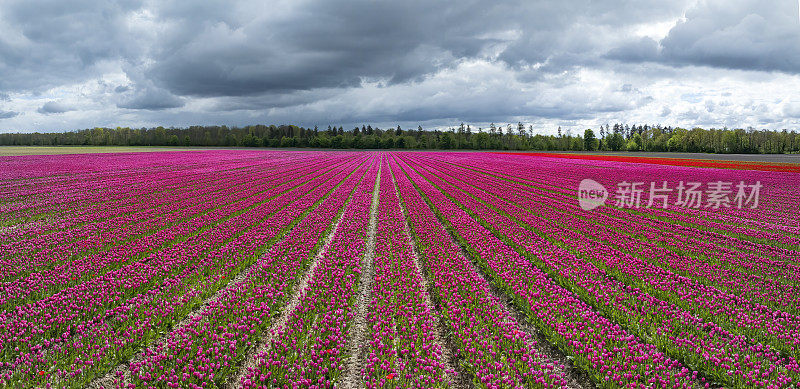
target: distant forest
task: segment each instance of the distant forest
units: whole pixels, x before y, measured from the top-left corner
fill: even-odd
[[[557,135],[535,134],[534,127],[520,124],[497,127],[493,124],[488,128],[474,128],[465,124],[446,130],[401,129],[401,127],[382,129],[366,125],[349,129],[329,125],[326,129],[301,127],[293,125],[256,125],[241,127],[213,126],[193,126],[186,128],[97,128],[58,133],[12,133],[0,134],[0,145],[20,145],[53,146],[57,145],[130,146],[275,147],[297,147],[351,149],[457,149],[496,150],[605,150],[697,152],[714,153],[800,153],[800,135],[794,131],[775,131],[746,129],[707,129],[618,124],[601,126],[598,130],[587,129],[578,133],[558,129]]]

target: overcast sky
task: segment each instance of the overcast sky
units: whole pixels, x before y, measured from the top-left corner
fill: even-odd
[[[391,1],[357,0],[203,1],[0,0],[0,132],[78,129],[99,126],[183,126],[195,124],[295,124],[315,126],[362,124],[437,127],[467,123],[485,127],[489,122],[533,124],[539,133],[553,133],[558,126],[574,130],[617,122],[714,127],[798,128],[800,121],[800,20],[797,0],[529,0]]]

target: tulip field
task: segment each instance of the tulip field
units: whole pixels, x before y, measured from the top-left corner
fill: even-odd
[[[645,159],[463,152],[376,152],[255,150],[204,150],[0,157],[0,388],[721,388],[800,388],[800,170],[795,165],[664,161]],[[579,187],[586,178],[608,190],[602,205],[588,211],[579,204]],[[682,199],[685,183],[701,185],[694,206]]]

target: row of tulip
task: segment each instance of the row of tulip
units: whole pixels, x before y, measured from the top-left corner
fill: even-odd
[[[350,205],[345,211],[338,228],[327,248],[321,257],[306,287],[300,291],[297,306],[288,315],[285,325],[273,330],[267,343],[267,350],[259,353],[254,367],[249,367],[241,382],[243,388],[266,387],[333,387],[345,369],[345,359],[352,350],[347,350],[348,333],[354,318],[353,307],[358,290],[361,285],[362,259],[366,252],[368,227],[372,220],[371,209],[378,204],[376,200],[381,183],[379,165],[372,168],[356,190]]]
[[[434,210],[442,223],[448,226],[481,268],[503,292],[511,296],[516,306],[524,312],[530,322],[538,328],[550,342],[572,357],[577,365],[588,373],[595,382],[610,387],[618,386],[635,387],[657,386],[662,387],[691,387],[698,384],[696,372],[691,371],[677,361],[667,356],[653,345],[642,341],[619,325],[600,314],[570,290],[555,283],[543,272],[501,241],[490,231],[451,200],[446,192],[441,191],[413,168],[406,165],[404,169]]]
[[[9,185],[6,199],[11,201],[18,200],[14,205],[4,207],[4,213],[13,218],[34,218],[42,215],[61,216],[68,211],[68,217],[51,218],[37,228],[20,231],[10,231],[11,238],[21,235],[31,236],[45,233],[51,230],[73,227],[92,219],[92,212],[113,210],[118,207],[122,210],[142,197],[154,198],[184,187],[186,183],[211,179],[215,175],[197,170],[196,165],[212,165],[216,167],[215,171],[223,172],[232,169],[241,169],[243,165],[241,160],[224,161],[215,156],[210,155],[195,159],[195,164],[178,164],[170,167],[167,175],[163,166],[151,166],[141,171],[127,169],[126,160],[120,161],[116,158],[107,158],[103,161],[110,169],[102,172],[90,173],[77,170],[61,176],[50,175],[32,180],[21,180],[22,185]],[[160,155],[155,156],[168,161],[172,158]],[[157,162],[147,157],[142,157],[146,161]]]
[[[223,159],[221,153],[209,153],[193,157],[192,162],[171,166],[167,175],[161,166],[129,172],[125,165],[117,165],[115,160],[102,162],[117,169],[104,172],[100,177],[87,177],[79,171],[60,177],[61,181],[70,180],[66,183],[36,183],[39,194],[20,193],[27,200],[22,204],[29,204],[31,209],[39,213],[48,213],[53,209],[67,214],[48,218],[46,222],[2,231],[0,241],[7,243],[18,252],[20,247],[29,246],[35,248],[64,246],[56,239],[52,239],[52,233],[67,233],[72,237],[102,232],[111,233],[114,226],[96,226],[96,222],[115,215],[126,215],[141,209],[141,204],[160,203],[172,204],[176,193],[194,190],[202,190],[208,183],[219,182],[223,179],[231,181],[229,187],[236,187],[248,181],[241,181],[251,176],[259,178],[272,172],[281,173],[300,157],[267,160],[256,163],[239,158]],[[5,207],[4,216],[12,219],[26,216]],[[172,159],[155,153],[156,158],[141,158],[152,161]],[[5,245],[0,245],[0,253],[5,252]]]
[[[101,215],[126,215],[131,209],[142,208],[141,211],[147,211],[151,208],[157,209],[159,200],[149,196],[140,187],[131,191],[142,194],[140,198],[125,205],[109,204],[110,208],[100,209],[80,209],[85,203],[70,204],[66,209],[76,214],[66,218],[54,218],[48,223],[40,223],[11,230],[3,234],[0,246],[0,261],[9,269],[9,273],[4,276],[5,280],[14,279],[15,273],[29,269],[36,269],[51,262],[46,260],[47,255],[35,255],[46,250],[52,253],[58,253],[57,249],[62,246],[65,251],[76,252],[80,250],[97,250],[97,244],[84,244],[82,240],[99,232],[102,228],[92,228],[92,226],[103,219]],[[167,200],[170,196],[166,196],[160,200],[165,204],[170,204]],[[33,263],[23,260],[31,257]],[[87,214],[77,215],[88,210]],[[122,207],[128,208],[124,211],[120,211]],[[57,193],[57,188],[52,190]]]
[[[800,214],[792,211],[796,196],[790,182],[783,174],[739,170],[699,169],[618,163],[604,163],[596,168],[581,164],[565,164],[560,160],[537,160],[534,166],[521,161],[506,158],[500,163],[491,163],[483,159],[469,161],[468,164],[523,182],[531,182],[543,188],[575,197],[575,189],[583,178],[594,177],[613,189],[620,181],[652,183],[658,185],[666,181],[674,193],[679,181],[707,183],[718,181],[737,183],[741,181],[748,183],[761,182],[765,189],[760,192],[760,207],[751,210],[748,205],[739,210],[734,206],[720,210],[676,206],[677,194],[673,193],[671,205],[667,210],[660,208],[661,202],[657,201],[653,207],[643,207],[648,203],[649,187],[643,188],[641,213],[654,220],[662,218],[669,222],[699,227],[711,238],[727,239],[732,238],[753,247],[784,258],[791,253],[796,261],[798,240],[800,236]],[[552,180],[549,169],[557,169],[561,178],[557,183]],[[608,207],[598,210],[602,212],[613,212],[613,208]]]
[[[135,260],[146,256],[154,251],[168,247],[188,237],[181,232],[192,234],[200,229],[210,227],[208,220],[202,220],[208,213],[249,198],[276,193],[314,178],[313,170],[299,172],[301,177],[281,176],[282,182],[252,180],[251,184],[238,190],[226,190],[225,186],[214,188],[213,197],[194,197],[185,202],[192,206],[179,209],[171,214],[147,220],[136,226],[124,227],[91,236],[76,243],[81,246],[101,244],[98,240],[108,236],[113,238],[115,230],[119,239],[112,247],[107,247],[101,251],[88,253],[69,250],[68,244],[63,242],[64,249],[55,248],[37,253],[32,256],[24,254],[17,258],[32,258],[34,262],[46,262],[47,266],[38,266],[31,274],[3,284],[0,289],[3,293],[0,297],[0,305],[6,308],[29,303],[51,295],[61,290],[85,281],[96,274],[102,274],[116,269],[123,264],[123,260]]]
[[[760,254],[774,255],[784,257],[792,251],[797,258],[797,252],[792,250],[787,251],[780,239],[797,235],[800,230],[797,226],[799,216],[794,212],[784,212],[790,204],[792,190],[783,174],[737,170],[703,169],[599,161],[592,164],[565,163],[561,158],[512,158],[500,155],[494,155],[490,158],[450,160],[468,168],[498,176],[504,179],[532,185],[546,191],[575,198],[578,183],[584,178],[593,178],[598,180],[610,190],[609,204],[614,202],[614,188],[620,181],[635,182],[644,182],[641,207],[633,210],[627,208],[619,216],[642,214],[646,216],[645,221],[662,221],[673,224],[672,230],[678,232],[677,225],[698,228],[710,239],[721,245],[735,241],[745,245],[749,251],[759,250]],[[702,182],[727,181],[735,183],[744,180],[750,183],[760,181],[764,186],[761,192],[761,206],[754,210],[744,206],[740,211],[735,205],[721,210],[685,208],[676,206],[676,186],[680,180]],[[661,209],[661,202],[657,201],[653,207],[647,208],[650,182],[660,185],[665,180],[672,189],[669,209]],[[777,233],[774,240],[757,238],[767,230]],[[603,207],[591,213],[614,211],[616,207]],[[732,232],[741,226],[747,226],[745,233]],[[551,179],[554,173],[560,176],[558,182]],[[723,219],[731,225],[718,224]],[[707,222],[716,221],[714,225]]]
[[[105,368],[130,358],[140,345],[148,343],[160,331],[176,323],[204,298],[212,294],[236,274],[254,261],[253,253],[255,249],[270,243],[270,239],[282,233],[304,208],[291,206],[294,202],[307,196],[318,200],[356,166],[349,164],[288,191],[275,198],[248,199],[242,202],[245,207],[234,214],[216,213],[226,218],[213,228],[209,228],[174,246],[157,252],[143,260],[134,262],[95,279],[14,312],[15,316],[4,320],[3,357],[10,358],[8,377],[14,372],[23,380],[35,378],[38,366],[48,366],[38,371],[77,380],[90,380]],[[85,369],[86,365],[99,367]]]
[[[680,252],[690,252],[711,260],[718,258],[717,263],[730,269],[749,272],[753,269],[755,273],[767,277],[778,276],[780,281],[796,282],[796,275],[800,269],[797,263],[791,263],[800,253],[774,246],[774,242],[759,243],[725,234],[715,231],[713,227],[706,224],[703,219],[697,219],[688,212],[702,212],[689,208],[685,210],[663,210],[656,207],[637,211],[624,210],[613,207],[603,207],[589,214],[577,207],[574,190],[568,189],[572,185],[578,186],[578,182],[571,178],[567,178],[558,186],[552,186],[542,177],[536,185],[548,190],[538,189],[539,194],[552,197],[567,207],[559,207],[564,210],[575,211],[574,216],[586,215],[589,221],[599,223],[610,217],[620,222],[636,226],[636,231],[652,231],[648,239],[657,238],[659,243],[667,247],[675,247]],[[661,169],[650,174],[674,177],[675,173]],[[791,226],[771,224],[781,229],[774,232],[786,233]],[[756,182],[760,177],[754,173],[751,177],[738,178]],[[609,180],[608,173],[598,174],[598,179]],[[730,223],[745,223],[747,219],[737,218]],[[726,180],[725,176],[719,176],[708,180]],[[720,217],[733,218],[726,215],[732,210],[726,210]],[[537,190],[530,186],[528,190]],[[747,214],[756,212],[749,210]],[[646,242],[643,238],[639,241]]]
[[[204,196],[213,194],[215,189],[235,187],[245,182],[243,177],[236,175],[226,175],[224,170],[217,174],[201,176],[197,174],[190,175],[180,174],[173,178],[175,185],[168,184],[147,173],[142,176],[152,182],[144,185],[132,181],[125,189],[109,195],[113,200],[92,204],[86,199],[75,203],[68,208],[72,214],[67,218],[50,223],[29,228],[13,230],[2,237],[4,244],[0,245],[0,259],[15,255],[24,254],[28,255],[57,247],[71,248],[66,246],[76,241],[82,242],[88,238],[99,238],[95,235],[103,234],[107,238],[99,241],[108,244],[108,239],[119,239],[112,233],[114,228],[121,228],[183,208],[187,208],[193,205],[183,203]],[[96,249],[98,244],[82,244],[84,249]],[[260,169],[248,169],[253,173],[267,171]],[[171,188],[164,189],[158,185],[167,185]],[[54,193],[58,193],[58,189],[52,189]]]
[[[178,172],[175,176],[169,174],[170,182],[159,178],[165,175],[160,171],[151,172],[147,171],[129,181],[128,186],[109,193],[103,193],[98,199],[94,193],[89,199],[84,198],[75,202],[66,208],[70,213],[68,218],[57,219],[52,223],[27,228],[11,230],[3,236],[3,241],[9,244],[0,246],[0,252],[20,252],[23,248],[38,249],[45,247],[61,246],[64,238],[59,236],[65,234],[69,237],[81,238],[88,234],[94,234],[102,232],[109,234],[108,230],[116,225],[99,226],[95,224],[117,217],[128,217],[135,212],[154,212],[159,206],[175,204],[169,200],[186,192],[204,193],[208,190],[207,186],[223,187],[222,182],[226,181],[232,186],[243,185],[247,173],[253,174],[259,177],[281,165],[248,166],[244,168],[233,164],[221,166],[219,171],[208,173],[194,172],[190,174]],[[69,189],[49,188],[51,192],[43,200],[50,201]],[[163,189],[160,185],[172,186],[168,189]]]
[[[467,180],[472,184],[470,186],[453,184],[492,207],[493,211],[512,216],[540,236],[589,260],[615,278],[658,298],[682,308],[689,313],[719,326],[735,335],[746,336],[751,342],[766,344],[796,360],[800,343],[800,317],[754,303],[741,296],[747,288],[740,283],[734,283],[740,290],[730,287],[731,291],[740,293],[731,294],[704,283],[697,283],[683,277],[672,269],[683,269],[686,273],[690,272],[698,278],[697,273],[706,274],[710,278],[709,270],[692,257],[669,256],[655,250],[639,253],[638,257],[615,249],[617,244],[600,239],[595,225],[578,220],[567,223],[571,228],[564,228],[554,221],[556,217],[553,212],[547,212],[547,207],[529,207],[528,212],[521,212],[517,204],[525,204],[526,200],[511,188],[499,188],[487,180]],[[625,241],[624,237],[606,232],[618,241]],[[636,251],[639,246],[628,244],[629,251]],[[789,305],[798,298],[783,299]],[[666,262],[668,266],[657,266],[658,260]],[[505,222],[503,228],[507,235],[510,231]],[[789,307],[778,305],[786,311],[791,311]],[[488,193],[495,193],[491,198]],[[601,247],[596,242],[603,242]]]
[[[732,385],[788,385],[796,374],[798,366],[792,358],[784,358],[773,348],[756,343],[731,333],[711,322],[707,322],[676,306],[655,298],[640,288],[648,286],[640,283],[632,288],[608,275],[606,271],[636,271],[638,267],[629,265],[613,256],[603,256],[603,247],[589,244],[584,247],[597,249],[597,257],[614,263],[604,268],[598,268],[591,262],[553,245],[550,241],[519,227],[503,213],[487,206],[463,191],[464,188],[453,187],[432,174],[423,174],[497,235],[524,254],[559,283],[568,287],[603,313],[642,339],[646,339],[670,355],[679,358],[697,370],[719,382],[725,382]],[[558,236],[564,232],[536,225],[545,231],[548,236]],[[647,279],[652,283],[659,283],[654,279]]]
[[[444,228],[415,187],[420,182],[409,177],[395,160],[391,160],[391,167],[414,239],[421,264],[426,271],[432,297],[439,305],[441,318],[460,365],[460,369],[476,387],[485,388],[548,387],[561,387],[567,384],[563,365],[550,360],[537,349],[537,342],[505,308],[497,297],[492,294],[490,284],[478,274],[476,270]]]
[[[165,177],[149,172],[120,184],[112,185],[111,192],[101,193],[92,188],[98,182],[92,182],[92,186],[69,182],[65,182],[61,185],[50,183],[40,183],[41,193],[33,194],[19,193],[20,198],[26,200],[18,202],[13,206],[5,206],[3,210],[6,217],[18,219],[33,219],[45,214],[50,214],[58,210],[69,210],[72,214],[67,218],[53,219],[29,228],[4,231],[0,235],[4,242],[14,242],[46,235],[57,231],[72,229],[96,219],[92,211],[101,211],[123,213],[125,209],[136,205],[130,204],[142,198],[152,202],[160,195],[167,195],[186,187],[181,185],[191,181],[204,178],[199,175],[190,175],[183,171],[179,171],[172,175]],[[107,183],[103,180],[99,183]],[[107,205],[104,209],[100,207]]]
[[[244,360],[257,346],[296,289],[297,283],[307,270],[314,255],[323,247],[325,236],[335,230],[332,226],[336,217],[340,216],[358,184],[366,173],[366,166],[356,170],[282,239],[267,250],[240,281],[230,284],[211,302],[195,315],[186,325],[171,332],[166,339],[146,350],[140,361],[131,363],[132,385],[140,387],[157,386],[179,387],[211,381],[221,387],[234,379]],[[117,386],[124,387],[124,377],[117,377]],[[296,208],[305,209],[308,204],[299,203]]]
[[[388,162],[384,160],[382,184],[379,191],[374,258],[374,277],[371,284],[371,300],[368,306],[367,321],[368,333],[364,347],[365,365],[361,372],[364,385],[368,388],[446,387],[447,383],[441,378],[446,374],[453,375],[454,371],[447,372],[444,364],[442,344],[438,344],[434,319],[434,307],[428,305],[425,300],[422,276],[419,272],[414,261],[414,254],[407,234],[405,222]]]
[[[548,159],[520,161],[506,158],[499,163],[487,158],[470,160],[449,161],[490,176],[496,176],[508,182],[517,182],[536,190],[539,194],[556,196],[560,199],[570,199],[576,204],[576,189],[582,178],[593,177],[607,185],[612,190],[608,204],[613,204],[613,188],[620,180],[652,182],[660,186],[665,180],[673,191],[670,207],[664,211],[660,199],[650,208],[643,207],[649,203],[649,186],[642,192],[642,207],[635,209],[621,209],[612,206],[600,208],[590,213],[580,210],[581,215],[607,214],[618,218],[634,220],[645,225],[659,226],[664,230],[680,234],[687,230],[720,247],[731,246],[741,251],[753,252],[783,260],[797,257],[798,251],[782,249],[777,241],[761,240],[749,235],[731,233],[730,228],[720,229],[707,225],[707,221],[723,216],[727,219],[734,219],[728,214],[736,212],[740,217],[731,222],[733,226],[759,222],[759,227],[750,228],[754,234],[769,225],[775,226],[780,234],[787,235],[786,229],[800,230],[791,226],[792,213],[782,212],[782,224],[760,222],[746,217],[758,218],[773,211],[771,207],[762,207],[758,210],[742,209],[709,210],[677,207],[674,203],[676,199],[675,188],[678,180],[703,182],[746,180],[750,182],[763,180],[765,186],[769,185],[769,192],[762,194],[763,198],[774,198],[772,191],[785,192],[785,185],[772,176],[764,176],[756,172],[749,172],[706,169],[694,169],[618,163],[594,167],[581,164],[564,164],[561,160]],[[561,178],[556,182],[552,180],[553,168]]]
[[[675,220],[663,217],[664,211],[658,209],[648,210],[652,212],[661,212],[660,216],[646,213],[620,209],[613,207],[603,207],[591,213],[582,210],[578,207],[574,191],[570,187],[579,183],[566,176],[559,186],[548,184],[543,176],[534,186],[511,180],[503,180],[484,170],[481,174],[480,179],[498,180],[521,196],[525,197],[537,207],[555,205],[554,209],[566,215],[560,218],[577,218],[601,225],[609,225],[624,232],[632,229],[636,232],[637,244],[648,245],[652,242],[678,253],[690,253],[712,263],[717,266],[735,274],[739,272],[758,275],[769,278],[776,277],[778,282],[797,284],[797,276],[800,272],[800,266],[788,262],[790,252],[775,252],[776,259],[760,253],[774,248],[770,246],[736,238],[704,229],[676,223]],[[684,217],[682,213],[671,213],[676,217]],[[496,174],[506,170],[505,166],[501,167]]]
[[[287,180],[281,184],[261,183],[240,192],[229,191],[211,201],[199,204],[194,209],[185,209],[176,215],[180,218],[169,228],[160,229],[138,239],[129,241],[108,251],[81,257],[62,263],[59,256],[55,256],[53,269],[46,268],[27,277],[2,285],[3,294],[0,298],[3,307],[15,307],[28,305],[66,289],[76,286],[124,266],[127,261],[143,260],[156,251],[172,247],[230,217],[304,183],[311,183],[319,172],[305,171],[297,173],[294,177],[284,176]]]
[[[692,255],[676,253],[653,243],[633,238],[632,235],[648,233],[647,228],[643,223],[629,224],[599,214],[592,218],[578,216],[579,212],[570,209],[574,204],[563,201],[555,201],[543,196],[538,196],[513,183],[498,186],[501,182],[485,176],[471,174],[467,171],[446,172],[452,182],[463,182],[478,189],[477,194],[484,202],[497,200],[496,207],[528,225],[543,223],[560,232],[555,235],[534,227],[542,236],[547,235],[567,246],[585,245],[590,247],[599,243],[613,252],[614,256],[635,256],[637,260],[647,262],[647,268],[658,268],[663,272],[692,279],[696,284],[688,283],[687,288],[704,289],[707,285],[720,300],[734,301],[737,305],[773,316],[773,310],[783,311],[794,314],[797,310],[796,303],[800,292],[788,281],[784,282],[761,275],[755,275],[735,269],[716,266],[704,259]],[[682,248],[682,252],[689,250],[677,239],[671,239],[672,243]],[[702,290],[706,295],[709,290]]]

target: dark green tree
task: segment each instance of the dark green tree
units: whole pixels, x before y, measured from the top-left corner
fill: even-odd
[[[593,151],[597,149],[597,140],[594,133],[592,129],[586,129],[584,133],[584,138],[583,136],[584,144],[584,150],[591,151]]]

